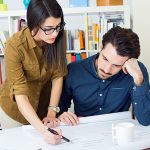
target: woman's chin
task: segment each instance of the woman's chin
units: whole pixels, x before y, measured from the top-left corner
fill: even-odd
[[[53,44],[55,42],[55,38],[54,40],[50,40],[44,41],[49,44]]]

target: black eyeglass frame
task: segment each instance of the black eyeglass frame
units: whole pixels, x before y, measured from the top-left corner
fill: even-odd
[[[46,35],[50,35],[53,34],[54,31],[57,30],[55,31],[59,32],[65,28],[63,27],[67,24],[64,22],[59,25],[55,27],[52,27],[48,29],[45,29],[40,26],[39,27]]]

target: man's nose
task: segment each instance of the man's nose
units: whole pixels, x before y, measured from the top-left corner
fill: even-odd
[[[104,69],[105,73],[110,73],[112,68],[112,65],[111,64],[107,64]]]

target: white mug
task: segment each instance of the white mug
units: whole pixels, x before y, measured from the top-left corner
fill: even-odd
[[[113,123],[112,126],[112,135],[114,143],[118,145],[124,145],[128,143],[129,142],[133,142],[134,140],[135,133],[135,129],[133,128],[135,128],[133,123],[127,122],[121,122],[123,123],[118,123],[114,125]]]

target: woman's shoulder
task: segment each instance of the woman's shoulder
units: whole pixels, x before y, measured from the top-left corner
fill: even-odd
[[[14,47],[17,47],[23,44],[26,40],[26,36],[25,32],[27,32],[28,28],[26,28],[22,29],[22,30],[15,33],[6,41],[6,46],[8,44]]]

